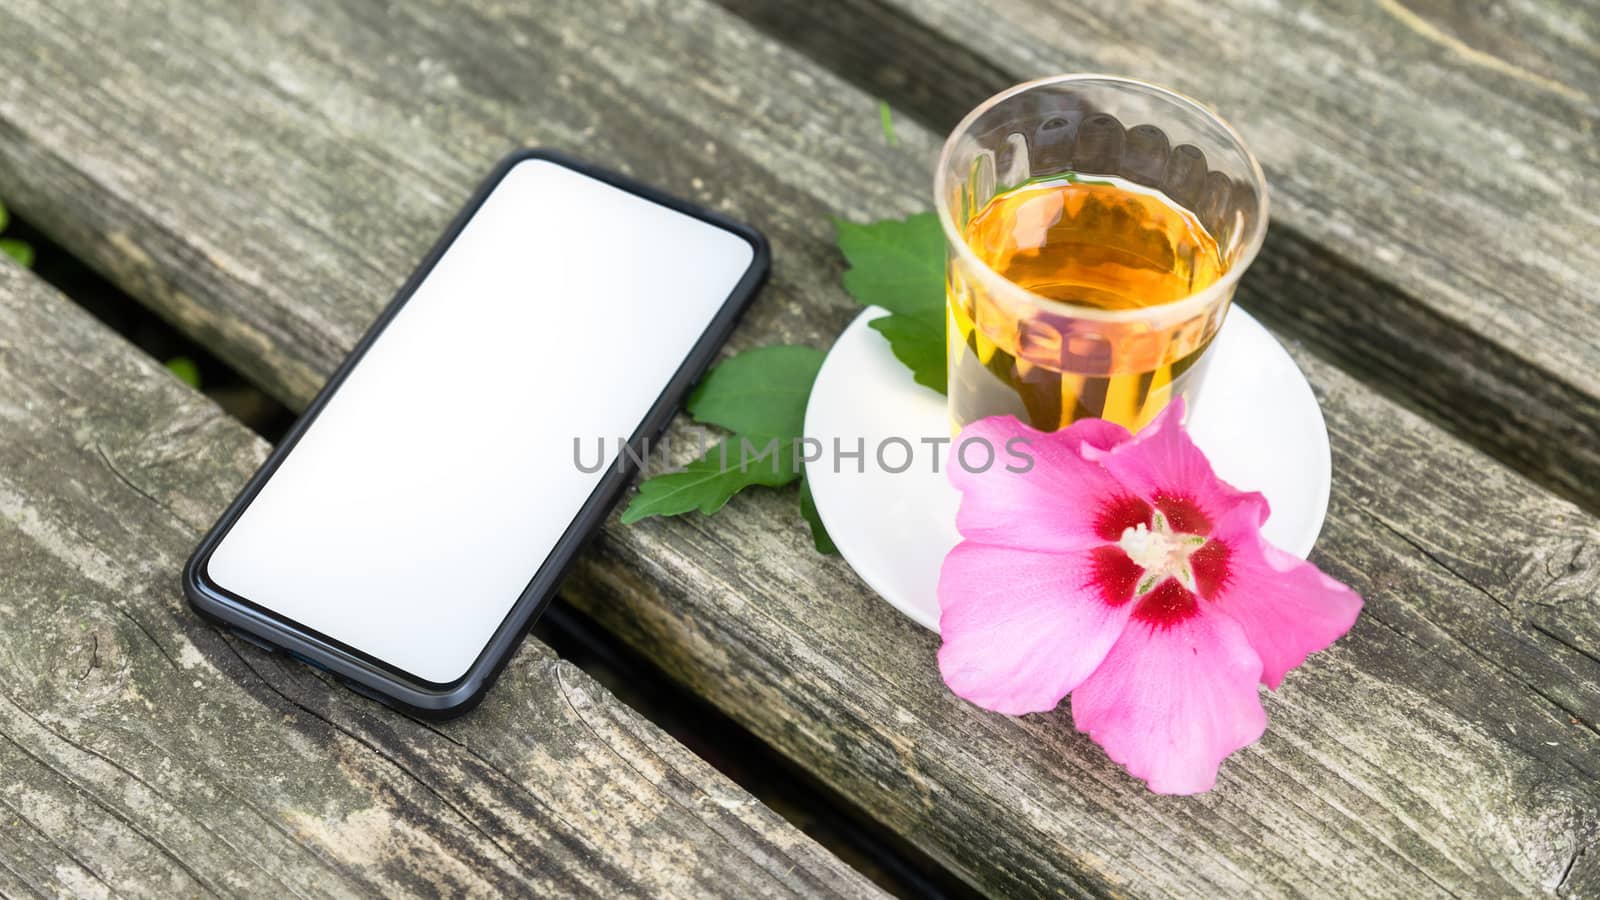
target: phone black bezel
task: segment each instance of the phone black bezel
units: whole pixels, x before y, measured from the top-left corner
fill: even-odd
[[[190,604],[205,617],[233,629],[257,645],[264,643],[333,674],[346,686],[419,717],[442,720],[467,712],[482,699],[530,627],[552,599],[561,580],[585,542],[602,523],[633,480],[644,443],[664,430],[696,381],[701,377],[766,279],[772,258],[766,238],[756,229],[623,176],[544,148],[527,148],[513,152],[500,161],[286,435],[204,537],[184,567],[183,587]],[[635,453],[619,454],[467,672],[456,681],[441,684],[422,680],[363,652],[266,609],[214,583],[206,569],[214,549],[296,444],[330,399],[507,174],[518,164],[534,160],[549,161],[731,232],[752,244],[751,264],[629,439]]]

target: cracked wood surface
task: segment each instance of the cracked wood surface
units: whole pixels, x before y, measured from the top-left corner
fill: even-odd
[[[442,727],[415,722],[214,629],[186,608],[178,571],[197,539],[265,455],[265,444],[72,304],[7,261],[0,260],[0,893],[9,896],[464,896],[468,895],[701,896],[878,895],[863,879],[536,641],[526,642],[479,713]]]
[[[1103,71],[1145,78],[1201,98],[1240,129],[1268,173],[1274,207],[1268,241],[1238,297],[1268,324],[1307,342],[1371,385],[1420,409],[1500,458],[1596,512],[1600,507],[1600,247],[1593,237],[1600,219],[1600,18],[1593,5],[1520,0],[1489,5],[1418,0],[1221,0],[838,0],[825,4],[760,0],[719,0],[943,134],[987,96],[1018,81],[1064,71]]]
[[[1066,711],[1015,720],[982,712],[948,695],[933,668],[934,638],[893,614],[840,563],[813,554],[787,492],[753,492],[717,515],[607,528],[583,561],[569,597],[706,697],[974,884],[999,893],[1499,894],[1600,891],[1600,525],[1343,371],[1317,342],[1292,348],[1324,403],[1335,453],[1334,504],[1315,560],[1369,599],[1352,635],[1296,672],[1267,702],[1272,725],[1261,743],[1229,759],[1216,792],[1194,799],[1150,797],[1072,728]],[[620,168],[763,227],[775,244],[775,277],[734,339],[740,348],[783,340],[826,346],[855,312],[841,290],[828,215],[870,218],[925,209],[936,133],[902,122],[897,149],[884,146],[873,97],[706,2],[545,3],[536,14],[489,3],[388,5],[283,3],[257,9],[198,3],[177,14],[77,2],[9,4],[0,21],[27,49],[0,57],[0,71],[30,91],[0,96],[0,191],[50,233],[290,402],[302,406],[498,155],[521,143],[547,143]],[[1281,279],[1286,303],[1326,304],[1329,287],[1316,271]]]

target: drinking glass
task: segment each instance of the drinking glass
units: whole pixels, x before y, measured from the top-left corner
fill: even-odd
[[[947,139],[936,173],[936,204],[947,243],[948,404],[954,430],[988,415],[1012,414],[1038,428],[1054,431],[1082,418],[1102,417],[1137,431],[1178,396],[1190,395],[1203,375],[1206,351],[1222,325],[1237,282],[1260,248],[1268,222],[1267,188],[1261,168],[1234,129],[1200,103],[1162,87],[1123,77],[1077,74],[1038,79],[1001,92],[972,111]],[[1080,266],[1121,286],[1113,293],[1083,286],[1072,272]],[[1002,221],[991,222],[991,203],[1020,198]],[[1031,272],[1023,284],[1004,273]],[[1054,234],[1050,248],[1029,243]]]

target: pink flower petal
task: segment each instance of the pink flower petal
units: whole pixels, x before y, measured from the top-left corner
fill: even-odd
[[[1229,618],[1200,611],[1197,615],[1134,617],[1099,667],[1071,695],[1075,725],[1103,747],[1111,758],[1158,793],[1194,794],[1213,787],[1220,762],[1230,753],[1259,739],[1267,722],[1257,691],[1261,663],[1239,626]]]
[[[1116,540],[1123,528],[1150,520],[1150,506],[1119,487],[1103,466],[1085,460],[1080,451],[1086,446],[1102,452],[1129,438],[1125,428],[1099,420],[1084,420],[1058,433],[1040,432],[1009,416],[988,418],[972,423],[953,441],[948,462],[948,480],[964,494],[956,524],[963,536],[977,542],[1044,551],[1068,551]]]
[[[1208,534],[1216,521],[1241,506],[1248,505],[1256,511],[1258,527],[1267,518],[1269,511],[1266,499],[1259,493],[1239,491],[1216,476],[1209,462],[1181,425],[1184,408],[1181,398],[1176,400],[1133,439],[1106,451],[1091,446],[1082,452],[1089,458],[1101,462],[1119,483],[1163,512],[1173,530],[1193,534]]]
[[[1089,418],[1079,420],[1068,427],[1054,434],[1077,451],[1085,446],[1101,451],[1108,451],[1132,438],[1132,434],[1122,425],[1103,419]]]
[[[1213,543],[1227,548],[1223,577],[1207,576],[1201,558],[1213,545],[1209,544],[1194,555],[1195,571],[1202,596],[1211,600],[1208,604],[1236,621],[1263,663],[1262,682],[1275,690],[1289,670],[1301,664],[1310,653],[1326,648],[1351,628],[1364,603],[1352,589],[1320,572],[1314,565],[1289,555],[1261,539],[1256,523],[1243,511],[1220,520],[1213,534]],[[1207,578],[1220,583],[1208,590]]]
[[[945,681],[957,695],[986,708],[1015,715],[1052,709],[1099,665],[1127,622],[1138,571],[1119,549],[1104,547],[1067,554],[1042,553],[968,542],[960,543],[946,558],[939,583],[942,645],[938,660]]]

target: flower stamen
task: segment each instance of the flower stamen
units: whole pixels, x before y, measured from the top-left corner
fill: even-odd
[[[1189,557],[1207,542],[1205,536],[1173,531],[1167,518],[1160,510],[1152,514],[1150,525],[1140,524],[1126,528],[1117,544],[1143,572],[1136,587],[1135,596],[1144,596],[1170,577],[1191,592],[1196,589],[1196,579]]]

